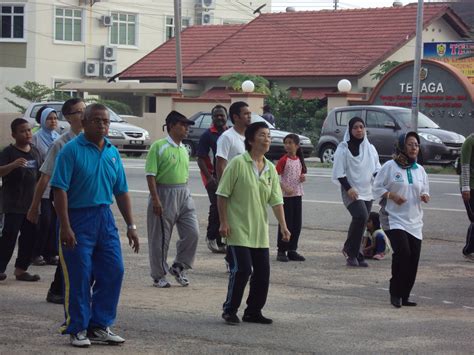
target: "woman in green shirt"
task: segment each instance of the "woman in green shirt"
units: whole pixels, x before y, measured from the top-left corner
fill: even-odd
[[[263,316],[261,311],[265,304],[268,292],[270,271],[269,254],[269,238],[267,206],[271,206],[282,230],[283,240],[289,241],[290,235],[285,221],[283,207],[283,199],[278,176],[274,165],[263,156],[270,148],[271,139],[269,127],[263,122],[256,122],[247,127],[245,134],[245,140],[246,152],[230,161],[220,181],[217,192],[220,221],[220,234],[227,239],[227,258],[230,262],[230,272],[227,299],[224,304],[222,316],[226,323],[233,325],[240,323],[237,312],[242,300],[244,291],[250,276],[250,290],[242,321],[266,324],[271,324],[272,320]]]

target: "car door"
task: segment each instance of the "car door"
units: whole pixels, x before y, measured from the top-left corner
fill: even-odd
[[[397,125],[391,116],[385,112],[381,111],[368,109],[366,112],[366,133],[370,143],[374,145],[382,161],[390,159],[394,151],[395,145],[397,138]]]

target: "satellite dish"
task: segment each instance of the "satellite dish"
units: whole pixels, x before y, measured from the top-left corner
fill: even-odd
[[[261,9],[262,9],[267,5],[265,4],[262,5],[255,10],[254,9],[253,14],[261,14]]]

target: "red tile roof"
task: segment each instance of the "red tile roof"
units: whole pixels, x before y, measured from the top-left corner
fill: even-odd
[[[245,25],[217,26],[193,26],[182,32],[182,43],[183,71],[185,80],[217,78],[223,75],[237,72],[260,75],[268,79],[288,77],[361,76],[388,57],[415,36],[417,4],[412,4],[401,7],[374,8],[368,9],[310,11],[287,13],[264,13]],[[173,38],[119,74],[120,79],[162,80],[175,79],[175,43]],[[462,36],[468,36],[469,27],[445,4],[424,4],[424,27],[442,17]]]

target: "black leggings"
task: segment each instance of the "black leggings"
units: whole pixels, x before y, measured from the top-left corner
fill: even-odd
[[[471,223],[469,227],[468,228],[466,239],[466,243],[462,251],[464,255],[468,255],[469,254],[474,253],[474,189],[470,189],[470,199],[467,203],[465,200],[464,203],[468,217]]]
[[[365,231],[366,225],[373,201],[356,200],[350,204],[347,208],[352,216],[352,220],[348,230],[347,238],[344,247],[344,251],[352,258],[356,257],[360,260],[363,260],[363,256],[360,252],[361,243],[364,231]]]
[[[282,236],[280,226],[278,226],[277,243],[278,251],[296,251],[298,248],[298,242],[301,231],[302,225],[302,196],[296,196],[292,197],[284,197],[284,211],[287,227],[291,234],[290,241],[285,243],[282,239]]]

